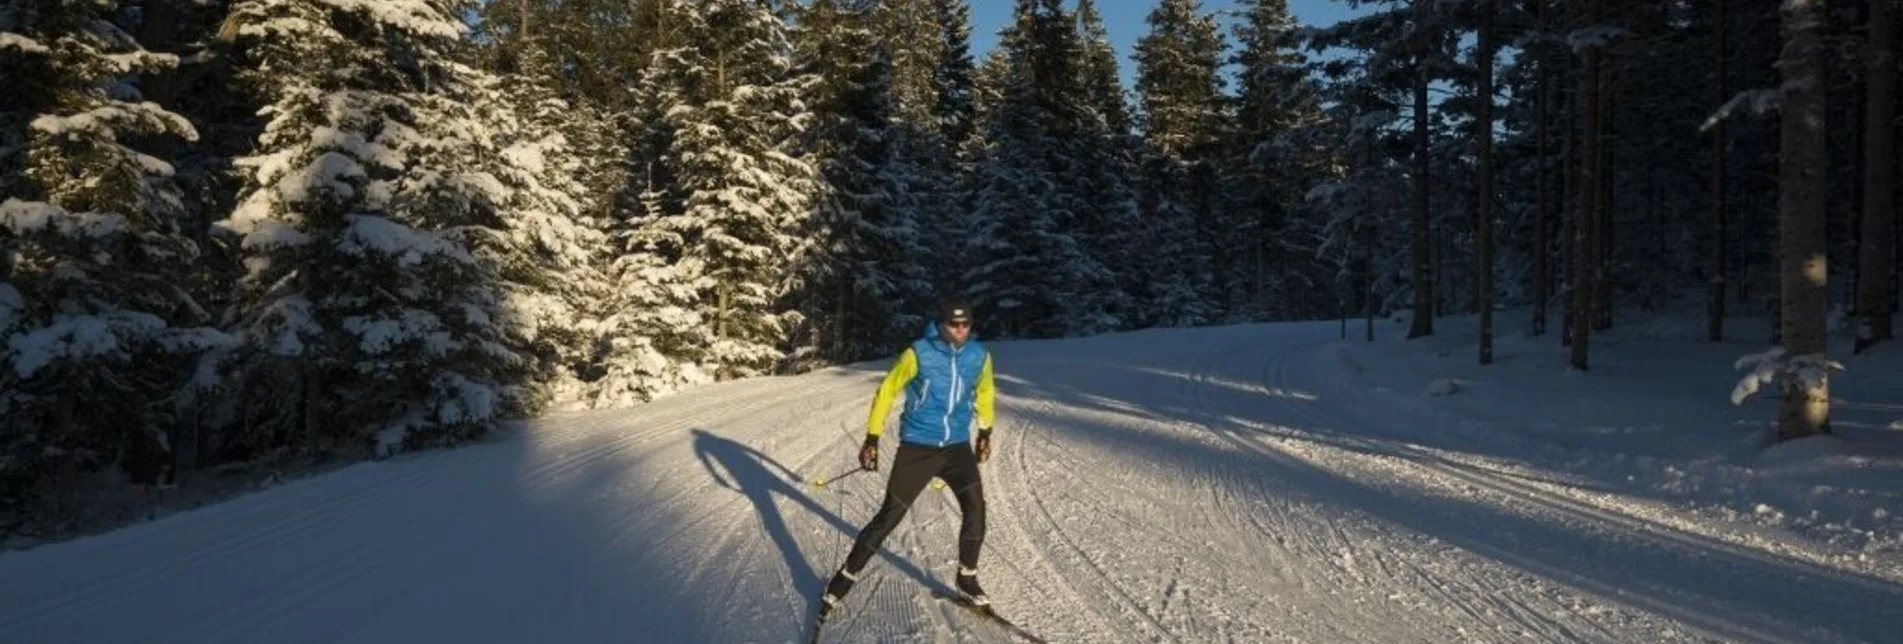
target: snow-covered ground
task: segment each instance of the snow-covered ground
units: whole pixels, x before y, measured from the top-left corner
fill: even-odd
[[[1776,401],[1729,402],[1736,357],[1762,350],[1763,329],[1734,324],[1735,343],[1700,344],[1690,323],[1634,321],[1594,341],[1592,372],[1569,371],[1555,337],[1525,338],[1505,313],[1495,366],[1475,366],[1472,321],[1443,317],[1434,339],[1396,340],[1405,327],[1382,321],[1379,342],[1339,341],[1333,322],[1149,331],[1077,340],[997,343],[1000,450],[985,468],[991,508],[983,580],[1002,611],[1053,642],[1903,642],[1903,346],[1854,357],[1837,350],[1848,371],[1833,380],[1835,435],[1767,448],[1760,442]],[[629,411],[568,413],[538,419],[481,445],[354,466],[107,534],[0,555],[0,642],[781,642],[801,639],[822,583],[878,503],[884,474],[850,476],[820,490],[807,482],[849,470],[882,362],[798,376],[721,383]],[[948,490],[928,490],[828,627],[828,642],[1004,642],[1008,635],[930,597],[953,573],[958,512]]]

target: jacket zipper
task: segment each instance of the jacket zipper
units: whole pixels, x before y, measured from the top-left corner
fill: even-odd
[[[949,444],[950,440],[950,419],[957,405],[959,389],[959,368],[958,361],[959,348],[955,347],[951,351],[950,366],[952,377],[950,396],[946,405],[947,409],[943,420],[944,434],[941,442],[941,446]]]

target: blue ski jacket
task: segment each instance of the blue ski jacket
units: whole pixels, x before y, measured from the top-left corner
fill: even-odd
[[[886,375],[874,400],[867,426],[868,435],[875,438],[881,434],[891,406],[901,389],[905,394],[905,403],[900,416],[900,439],[902,443],[939,447],[969,441],[971,424],[975,416],[980,428],[991,429],[995,421],[992,359],[987,349],[972,335],[963,346],[955,347],[939,336],[936,321],[928,321],[925,333],[902,353]]]

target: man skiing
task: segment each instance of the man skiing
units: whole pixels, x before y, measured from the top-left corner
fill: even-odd
[[[890,406],[902,389],[907,397],[901,413],[899,444],[881,508],[859,534],[845,562],[829,582],[822,597],[819,617],[823,621],[850,589],[871,558],[931,479],[940,478],[952,488],[963,515],[958,548],[960,565],[954,586],[979,607],[989,603],[975,576],[985,531],[985,500],[978,464],[989,459],[995,414],[992,358],[982,344],[972,339],[972,308],[959,298],[941,300],[936,321],[928,324],[925,335],[900,354],[875,395],[859,460],[863,470],[878,470],[879,441]],[[974,450],[968,429],[975,414],[979,429]]]

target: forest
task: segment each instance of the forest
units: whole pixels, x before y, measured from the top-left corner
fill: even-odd
[[[1017,0],[995,49],[975,56],[966,0],[0,0],[0,489],[0,532],[45,535],[78,529],[95,490],[322,465],[473,441],[507,421],[558,409],[632,406],[700,385],[884,358],[922,331],[936,296],[957,291],[976,301],[983,339],[1067,338],[1147,328],[1341,318],[1372,339],[1378,319],[1405,319],[1407,338],[1434,334],[1436,317],[1480,318],[1479,362],[1490,361],[1495,316],[1520,315],[1588,371],[1595,336],[1635,312],[1698,306],[1715,342],[1739,316],[1775,319],[1761,355],[1741,356],[1740,396],[1771,386],[1780,439],[1829,432],[1829,334],[1849,333],[1858,352],[1892,339],[1899,281],[1894,0],[1349,0],[1359,15],[1335,25],[1299,25],[1284,0],[1237,0],[1221,16],[1198,0],[1155,0],[1129,61],[1111,45],[1098,0]]]

